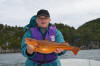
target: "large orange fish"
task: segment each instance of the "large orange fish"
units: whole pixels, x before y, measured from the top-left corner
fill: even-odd
[[[56,51],[57,48],[60,48],[64,50],[70,50],[75,54],[73,55],[77,55],[77,54],[80,49],[80,48],[72,46],[69,46],[68,43],[58,43],[46,40],[38,40],[29,38],[25,38],[25,43],[31,46],[35,52],[38,52],[46,54],[51,53],[55,51]]]

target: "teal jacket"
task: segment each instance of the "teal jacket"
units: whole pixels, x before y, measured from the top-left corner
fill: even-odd
[[[37,66],[37,64],[36,63],[31,61],[31,60],[28,59],[30,58],[34,58],[35,56],[35,54],[31,55],[31,56],[26,53],[26,49],[27,51],[26,47],[27,45],[25,43],[25,38],[32,38],[31,31],[29,29],[26,31],[23,37],[21,45],[21,49],[23,56],[27,58],[26,63],[25,61],[25,66]],[[56,31],[56,39],[55,37],[56,41],[56,42],[61,43],[65,42],[62,34],[57,28]],[[61,66],[60,59],[58,57],[55,62],[47,64],[42,64],[42,66]],[[64,55],[66,53],[65,49],[63,52],[57,54],[56,52],[57,57],[58,56]],[[32,27],[31,24],[27,24],[29,25],[25,26],[24,30],[28,29],[27,28],[31,28]],[[42,31],[42,28],[40,28],[40,30],[43,37],[44,35]],[[33,19],[37,17],[34,16],[30,19],[32,20],[32,19],[33,17]],[[34,22],[34,21],[33,20],[33,22]],[[36,25],[36,24],[35,23],[35,25]],[[48,30],[48,29],[47,28],[47,30]],[[30,21],[30,22],[31,22],[31,21]]]

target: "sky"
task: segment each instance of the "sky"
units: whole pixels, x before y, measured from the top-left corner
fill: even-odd
[[[45,9],[49,11],[50,13],[51,19],[51,23],[61,23],[69,25],[69,26],[77,28],[83,24],[94,19],[99,18],[100,18],[100,0],[0,0],[0,23],[3,24],[7,24],[13,26],[17,25],[18,26],[24,26],[29,23],[31,17],[37,14],[37,11],[41,9]]]

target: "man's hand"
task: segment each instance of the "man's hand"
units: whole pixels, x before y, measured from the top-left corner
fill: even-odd
[[[54,50],[55,53],[60,53],[64,51],[63,49],[59,48],[57,48],[55,52]]]
[[[33,54],[31,53],[36,52],[32,50],[34,49],[29,45],[27,45],[27,53],[29,54]]]

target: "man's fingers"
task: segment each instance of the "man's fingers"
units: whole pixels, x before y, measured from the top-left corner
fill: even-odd
[[[55,52],[58,53],[60,53],[65,50],[62,49],[60,48],[57,48]]]
[[[55,53],[59,53],[59,51],[54,51]]]
[[[29,44],[28,47],[32,48],[31,44],[30,46]]]
[[[63,51],[63,49],[61,48],[56,49],[59,51]]]

